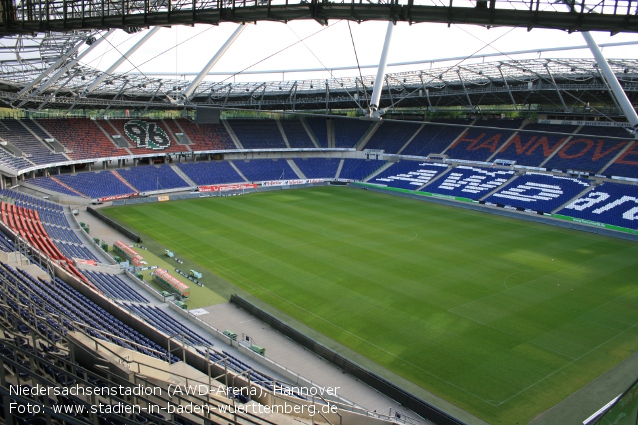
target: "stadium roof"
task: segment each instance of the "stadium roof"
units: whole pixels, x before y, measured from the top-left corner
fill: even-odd
[[[288,22],[294,20],[314,20],[324,25],[330,20],[346,19],[357,22],[372,20],[415,23],[426,22],[518,27],[566,29],[573,31],[638,32],[638,18],[632,0],[613,0],[605,2],[594,0],[566,0],[557,2],[550,0],[461,0],[446,2],[434,0],[382,0],[377,2],[354,0],[347,1],[305,0],[191,0],[128,2],[105,2],[101,0],[85,0],[81,2],[66,0],[36,0],[14,4],[9,0],[3,0],[0,31],[7,34],[118,28],[129,30],[156,25],[192,25],[201,23],[217,25],[222,22],[233,22],[242,23],[260,21]]]
[[[349,73],[339,72],[324,67],[323,78],[310,78],[308,73],[295,74],[299,69],[288,71],[287,79],[274,79],[273,71],[236,72],[223,78],[207,78],[193,82],[194,73],[176,75],[162,70],[141,72],[135,65],[133,70],[119,72],[115,64],[106,70],[82,59],[115,31],[90,30],[2,37],[0,45],[0,102],[9,107],[32,110],[55,109],[71,111],[81,109],[110,110],[114,109],[135,111],[188,109],[203,106],[257,110],[292,111],[327,111],[344,109],[367,110],[375,79],[374,75],[364,75],[367,68],[342,67]],[[430,112],[452,108],[470,112],[528,109],[532,104],[537,111],[582,115],[619,115],[614,100],[593,59],[566,59],[549,58],[515,59],[517,52],[504,53],[500,52],[494,61],[490,54],[484,54],[481,64],[462,60],[423,61],[414,61],[410,69],[387,73],[384,79],[380,104],[381,109],[410,108],[426,109]],[[633,104],[637,103],[638,59],[610,59],[609,63]],[[159,26],[135,36],[140,46],[139,37],[150,39]],[[109,41],[110,47],[121,55],[116,64],[124,62],[124,54]],[[615,45],[636,44],[635,40]],[[192,95],[187,89],[193,83]],[[234,80],[241,73],[241,81]]]

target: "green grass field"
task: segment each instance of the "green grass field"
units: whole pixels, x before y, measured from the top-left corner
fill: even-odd
[[[631,355],[638,345],[638,286],[638,247],[636,243],[362,190],[335,187],[305,189],[111,208],[104,212],[149,237],[321,333],[488,422],[505,424],[526,423]]]

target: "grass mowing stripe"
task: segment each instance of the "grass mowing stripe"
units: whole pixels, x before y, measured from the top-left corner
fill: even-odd
[[[631,281],[638,271],[638,245],[631,242],[365,191],[328,187],[107,209],[112,216],[139,229],[145,234],[248,291],[292,317],[373,360],[380,365],[445,398],[489,422],[509,424],[528,421],[630,355],[638,339],[637,318],[631,314],[635,295]]]

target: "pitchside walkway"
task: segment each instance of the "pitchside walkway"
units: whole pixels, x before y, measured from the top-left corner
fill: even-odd
[[[382,394],[296,343],[292,341],[245,311],[230,303],[224,303],[205,308],[210,314],[199,316],[200,319],[220,329],[229,329],[241,336],[247,335],[254,339],[255,343],[266,348],[266,357],[298,373],[321,386],[328,388],[339,387],[338,394],[357,405],[372,411],[388,414],[391,408],[393,412],[399,412],[413,418],[419,418],[416,414],[406,409],[393,400]],[[466,412],[463,419],[472,424],[486,424],[475,417],[469,418]],[[438,406],[450,405],[448,412],[457,415],[459,409],[442,400]],[[432,424],[428,420],[423,424]]]

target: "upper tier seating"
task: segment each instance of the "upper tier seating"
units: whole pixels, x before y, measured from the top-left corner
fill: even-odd
[[[620,176],[634,178],[638,178],[638,142],[633,142],[611,165],[602,171],[602,174],[610,176]]]
[[[204,162],[182,163],[177,164],[181,171],[185,173],[189,178],[199,185],[204,185],[230,183],[244,182],[245,181],[227,161],[221,161],[219,162]]]
[[[25,125],[34,133],[43,140],[45,140],[51,137],[48,133],[43,130],[33,119],[23,119],[22,122]]]
[[[233,161],[233,163],[250,182],[277,180],[298,179],[300,178],[294,170],[290,166],[285,159],[281,159],[274,161],[270,159],[262,159],[254,160],[255,159],[249,161],[237,160]]]
[[[190,145],[191,150],[195,151],[218,150],[232,150],[237,148],[231,138],[223,124],[202,124],[198,125],[187,119],[179,119],[177,120],[165,120],[168,122],[176,122],[183,130],[194,145]]]
[[[422,127],[418,124],[406,123],[388,121],[382,123],[364,146],[364,149],[374,149],[383,150],[387,153],[398,153],[408,140]]]
[[[291,148],[316,148],[316,147],[310,138],[301,121],[299,120],[283,119],[285,120],[279,120]]]
[[[77,160],[123,156],[128,156],[129,152],[123,148],[118,148],[97,126],[91,119],[83,118],[76,118],[72,119],[44,119],[38,121],[51,135],[70,151],[66,154],[72,159]]]
[[[331,179],[335,178],[341,160],[337,158],[312,158],[302,159],[298,158],[293,160],[297,166],[307,178],[324,178]]]
[[[482,120],[476,122],[473,126],[466,130],[445,152],[450,158],[470,160],[473,161],[485,161],[501,148],[510,137],[514,134],[515,130],[498,130],[484,127],[502,127],[516,129],[521,125],[521,120]]]
[[[363,120],[343,118],[333,118],[335,148],[353,148],[359,141],[370,127],[372,122]]]
[[[460,197],[478,200],[496,188],[508,181],[516,172],[510,171],[494,170],[463,166],[459,166],[452,169],[449,173],[432,183],[421,189],[423,191],[442,194],[455,197]]]
[[[501,149],[493,158],[493,160],[502,159],[515,161],[519,165],[533,166],[538,167],[558,149],[559,149],[569,136],[562,134],[552,134],[555,133],[573,133],[578,127],[567,125],[555,125],[530,123],[525,126],[523,130],[533,130],[533,132],[523,131],[517,132]]]
[[[121,181],[110,171],[102,171],[100,172],[89,172],[72,175],[60,175],[56,177],[60,181],[78,191],[92,198],[100,198],[104,197],[131,194],[136,192]]]
[[[28,159],[35,164],[48,164],[58,162],[64,162],[69,160],[62,154],[55,154],[41,142],[32,135],[18,120],[9,119],[0,121],[0,137],[8,141],[18,148],[22,150],[25,155],[28,155]]]
[[[527,208],[546,213],[549,213],[558,208],[590,186],[589,181],[581,179],[534,173],[528,173],[523,176],[518,177],[509,184],[485,199],[485,201],[500,204],[523,208]]]
[[[313,134],[318,143],[320,148],[328,148],[328,137],[327,120],[324,118],[310,117],[306,118],[306,122],[310,130]]]
[[[126,180],[140,192],[145,192],[189,187],[189,184],[178,175],[171,166],[167,164],[163,164],[158,167],[153,165],[149,166],[143,166],[133,167],[129,169],[120,169],[116,172]]]
[[[546,169],[572,170],[585,171],[592,173],[598,173],[631,142],[631,136],[624,129],[616,128],[585,126],[554,155],[544,166]],[[625,140],[611,139],[604,138],[607,136],[621,137]]]
[[[403,155],[411,155],[427,157],[430,154],[440,154],[458,137],[465,131],[465,126],[467,126],[472,122],[467,120],[449,120],[440,122],[447,124],[455,124],[455,126],[437,125],[433,123],[424,125],[424,127],[401,153]]]
[[[101,124],[106,129],[109,123],[112,127],[108,127],[110,129],[115,128],[118,133],[132,146],[129,149],[133,154],[138,155],[143,154],[156,153],[159,155],[164,155],[168,153],[188,152],[188,148],[184,145],[178,144],[164,125],[161,120],[143,120],[147,126],[151,124],[155,124],[157,128],[164,132],[168,138],[170,143],[169,147],[156,150],[146,146],[142,147],[137,147],[137,145],[125,132],[124,127],[130,120],[108,120]]]
[[[338,178],[343,179],[362,181],[381,167],[386,164],[386,161],[378,160],[367,160],[347,158],[343,160],[343,164],[339,174]]]
[[[569,204],[559,211],[559,214],[565,215],[591,221],[605,223],[626,228],[634,229],[638,229],[638,186],[624,184],[605,182]]]
[[[425,184],[431,181],[432,179],[448,169],[448,165],[433,163],[422,163],[414,161],[400,161],[395,163],[386,169],[369,181],[371,183],[380,184],[393,187],[412,190],[416,190]]]
[[[275,121],[271,119],[256,119],[252,120],[227,120],[242,145],[246,149],[285,149],[287,148],[280,131]]]
[[[16,157],[2,147],[0,147],[0,164],[16,171],[31,167],[35,165],[26,158],[22,157]]]

